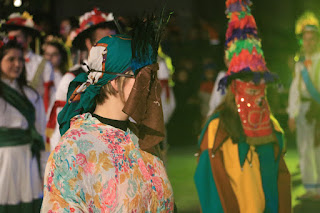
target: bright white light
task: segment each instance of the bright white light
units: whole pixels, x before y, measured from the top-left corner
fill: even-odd
[[[15,7],[20,7],[22,4],[22,0],[14,0],[14,2],[13,3]]]
[[[241,102],[244,102],[244,98],[241,98]]]

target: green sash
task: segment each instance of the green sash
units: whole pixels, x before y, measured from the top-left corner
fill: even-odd
[[[35,127],[35,110],[31,102],[26,97],[22,95],[12,88],[1,81],[0,82],[1,89],[4,100],[14,107],[25,117],[28,122],[28,129],[26,130],[11,128],[0,127],[0,147],[7,146],[13,146],[22,145],[30,143],[31,147],[32,154],[37,157],[39,164],[40,156],[40,150],[44,150],[44,145],[42,136],[38,133]]]
[[[28,144],[31,142],[30,131],[16,128],[0,128],[0,147],[12,146],[16,146]]]

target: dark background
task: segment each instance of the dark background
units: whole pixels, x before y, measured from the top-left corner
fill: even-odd
[[[292,77],[288,70],[288,58],[293,55],[298,49],[297,41],[294,33],[294,26],[296,18],[306,10],[310,10],[320,15],[320,2],[317,0],[271,0],[265,1],[258,0],[253,1],[252,12],[256,20],[260,36],[262,40],[262,44],[268,66],[270,70],[279,74],[284,84],[288,84],[286,81]],[[163,1],[147,0],[128,0],[122,1],[92,0],[22,0],[23,5],[19,8],[15,8],[11,0],[0,0],[0,18],[5,19],[11,12],[28,10],[34,17],[35,20],[45,20],[57,29],[61,19],[71,16],[78,16],[90,10],[95,6],[99,7],[102,11],[111,11],[116,15],[121,15],[123,16],[135,14],[147,10],[152,10],[157,7],[160,7]],[[167,8],[174,11],[177,17],[177,22],[185,33],[193,26],[198,24],[200,18],[210,22],[217,30],[222,41],[224,40],[224,35],[227,25],[227,21],[224,14],[225,4],[225,0],[172,0],[167,2]]]

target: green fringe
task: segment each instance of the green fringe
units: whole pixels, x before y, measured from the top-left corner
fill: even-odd
[[[238,12],[238,16],[239,20],[240,20],[246,17],[247,16],[252,16],[251,11],[240,11],[242,12]],[[231,16],[234,12],[229,12],[227,16],[227,18],[229,18],[230,20]],[[228,21],[230,22],[231,20]]]
[[[260,137],[249,137],[247,136],[246,142],[250,145],[255,146],[262,145],[274,142],[277,142],[277,139],[275,135],[273,133],[272,135]]]

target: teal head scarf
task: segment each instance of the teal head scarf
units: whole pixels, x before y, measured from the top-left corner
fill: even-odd
[[[123,73],[130,69],[132,59],[131,38],[125,35],[113,35],[102,38],[94,45],[90,51],[88,61],[89,73],[81,73],[70,83],[67,96],[68,101],[58,116],[58,120],[60,127],[60,134],[63,135],[70,127],[70,119],[79,114],[89,112],[93,112],[96,106],[95,97],[100,94],[101,87],[117,77],[121,73]]]

